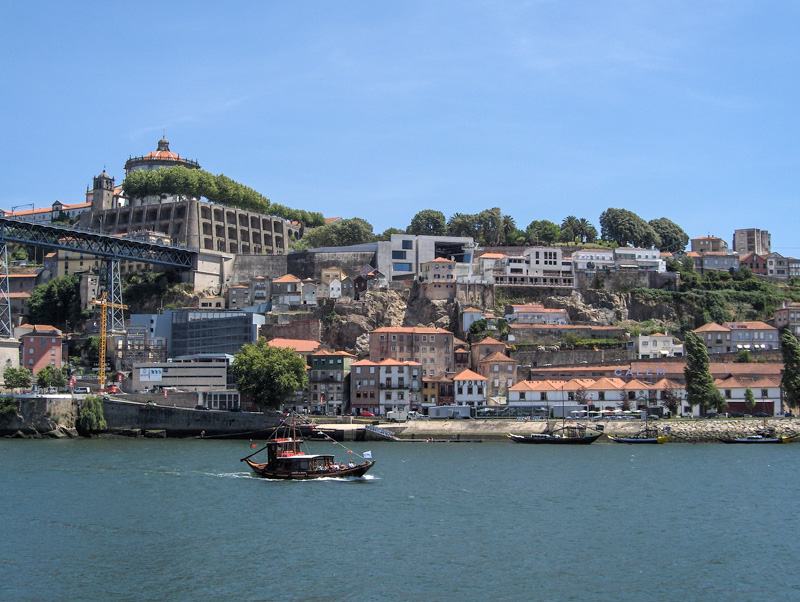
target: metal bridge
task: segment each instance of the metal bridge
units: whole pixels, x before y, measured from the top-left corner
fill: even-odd
[[[8,217],[0,217],[0,312],[0,338],[9,338],[13,336],[12,328],[8,276],[7,243],[17,243],[77,252],[101,257],[108,263],[109,287],[108,296],[111,304],[122,305],[119,260],[126,260],[157,264],[184,270],[194,268],[198,251],[180,247],[117,237],[92,231],[52,225],[37,224]],[[124,330],[124,323],[121,311],[111,308],[110,321],[112,330]]]

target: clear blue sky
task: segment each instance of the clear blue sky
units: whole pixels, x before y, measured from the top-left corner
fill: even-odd
[[[524,229],[535,218],[559,222],[569,214],[588,218],[599,230],[598,215],[608,207],[628,208],[648,220],[664,216],[680,224],[691,237],[717,235],[730,242],[734,228],[755,227],[771,231],[774,251],[800,256],[797,232],[800,184],[800,3],[760,1],[512,2],[429,1],[373,2],[4,2],[0,8],[2,63],[0,97],[4,141],[0,173],[0,207],[82,202],[87,185],[104,168],[121,183],[127,157],[149,153],[164,133],[174,151],[253,188],[275,202],[334,216],[366,218],[378,233],[390,227],[406,228],[417,211],[433,208],[446,214],[471,213],[498,206]]]

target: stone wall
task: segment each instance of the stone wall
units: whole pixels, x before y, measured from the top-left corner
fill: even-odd
[[[556,351],[548,350],[543,352],[539,351],[533,346],[519,346],[509,356],[517,361],[520,366],[519,379],[526,379],[530,376],[522,368],[526,366],[538,367],[576,365],[584,364],[593,365],[605,363],[610,364],[615,363],[626,364],[635,359],[635,352],[631,349],[601,349],[596,351],[592,349],[577,349]]]
[[[230,275],[227,279],[226,286],[241,284],[249,285],[251,280],[256,277],[262,276],[271,280],[284,275],[288,272],[287,267],[287,255],[235,255],[233,265]]]
[[[661,273],[650,271],[629,270],[617,271],[606,271],[602,270],[597,272],[577,271],[575,275],[575,280],[578,290],[597,288],[611,292],[621,292],[628,291],[634,288],[650,288],[670,290],[678,290],[680,285],[680,274],[671,272]]]
[[[199,410],[148,405],[138,403],[110,400],[103,403],[104,416],[108,424],[108,432],[120,434],[139,434],[131,431],[164,431],[168,437],[206,437],[255,438],[263,438],[270,435],[270,429],[278,424],[281,419],[258,413]]]
[[[376,266],[376,259],[374,251],[328,252],[299,251],[290,253],[287,257],[287,271],[301,279],[310,278],[319,280],[323,269],[334,267],[340,267],[351,278],[355,278],[366,265]]]
[[[301,319],[299,320],[291,320],[284,323],[268,323],[262,326],[260,334],[268,339],[279,338],[297,339],[318,341],[322,341],[322,322],[318,319]]]

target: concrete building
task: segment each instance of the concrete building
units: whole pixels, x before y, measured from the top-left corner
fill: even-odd
[[[800,337],[800,303],[796,302],[784,302],[782,307],[775,310],[774,315],[774,325],[781,330],[786,328],[799,339]]]
[[[281,218],[175,195],[126,199],[115,194],[114,179],[105,172],[94,178],[91,199],[91,211],[81,215],[81,225],[110,234],[124,234],[136,231],[152,230],[169,236],[172,243],[185,245],[189,248],[235,254],[263,254],[286,253],[290,239],[299,237],[301,226]],[[125,165],[126,174],[138,170],[152,170],[161,167],[183,166],[189,169],[200,169],[198,162],[185,159],[170,150],[168,140],[161,138],[156,151],[140,157],[130,158]]]
[[[545,308],[541,305],[532,305],[512,304],[506,306],[504,318],[509,324],[568,324],[568,315],[566,309],[555,309]]]
[[[767,274],[768,276],[780,279],[788,279],[790,270],[789,269],[789,258],[783,256],[779,253],[774,252],[767,254]]]
[[[771,237],[768,231],[753,228],[747,229],[738,229],[734,231],[732,245],[733,250],[740,255],[745,255],[752,253],[759,255],[768,255],[771,251]]]
[[[391,411],[407,411],[420,409],[421,393],[421,370],[422,366],[419,362],[411,361],[400,362],[392,359],[388,359],[378,362],[380,399],[379,412],[383,415]]]
[[[350,402],[350,385],[351,363],[356,357],[343,351],[332,352],[324,350],[318,350],[308,354],[307,361],[310,369],[308,373],[309,381],[308,385],[309,399],[319,407],[318,409],[326,414],[332,413],[343,414],[347,412]]]
[[[486,377],[470,370],[466,370],[453,377],[454,393],[454,401],[455,405],[464,406],[470,406],[475,409],[485,406],[487,403]],[[439,405],[443,405],[441,398]]]
[[[753,274],[763,275],[767,275],[768,271],[767,265],[768,261],[767,255],[760,255],[753,253],[748,253],[748,254],[740,256],[739,263],[740,266],[747,266]]]
[[[422,377],[444,376],[454,366],[454,336],[452,332],[438,328],[418,327],[383,327],[370,332],[369,341],[369,359],[374,362],[380,362],[387,359],[393,359],[401,362],[410,361],[419,362],[422,367]]]
[[[28,368],[34,376],[45,366],[50,366],[59,369],[65,364],[65,352],[62,332],[56,328],[48,325],[37,325],[23,324],[15,329],[15,338],[21,342],[21,354],[19,362],[20,367]]]
[[[738,271],[739,265],[739,256],[727,251],[720,251],[696,252],[692,251],[685,254],[692,259],[695,265],[695,269],[698,273],[703,274],[711,271],[722,272],[720,271],[733,272]]]
[[[363,411],[367,411],[380,415],[380,390],[379,386],[380,378],[379,363],[368,360],[361,360],[350,363],[351,375],[350,407],[354,413],[359,414]]]
[[[233,360],[233,356],[229,354],[198,354],[190,357],[176,358],[168,362],[135,362],[131,374],[131,386],[134,393],[146,389],[150,390],[154,395],[160,393],[166,388],[172,388],[184,391],[205,391],[210,390],[225,391],[233,388],[233,380],[229,373],[229,367]]]
[[[698,253],[721,252],[726,252],[730,250],[726,242],[720,238],[712,236],[708,236],[691,239],[691,251]]]
[[[378,242],[378,257],[377,268],[384,274],[388,274],[388,280],[415,280],[421,272],[421,265],[440,257],[468,265],[472,263],[475,245],[472,237],[457,237],[397,234],[392,234],[389,241]]]
[[[741,350],[748,350],[752,351],[780,349],[780,339],[778,329],[763,322],[757,321],[744,321],[740,322],[727,322],[721,325],[714,323],[706,324],[694,330],[704,341],[709,354],[724,353],[735,353]]]
[[[635,338],[637,359],[642,359],[672,357],[679,357],[683,356],[683,344],[676,342],[673,336],[661,333],[655,333],[648,335],[640,335]]]
[[[495,352],[487,356],[478,363],[478,373],[486,378],[487,394],[488,401],[490,405],[504,405],[507,401],[509,389],[516,383],[518,364],[516,360],[510,358],[504,354],[499,352]]]

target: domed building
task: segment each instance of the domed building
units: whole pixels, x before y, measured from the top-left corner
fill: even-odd
[[[183,158],[178,154],[169,150],[169,141],[164,137],[158,141],[157,150],[143,156],[129,158],[125,165],[125,172],[126,176],[131,172],[135,170],[153,170],[163,167],[169,167],[182,166],[191,169],[200,169],[199,163],[195,160],[191,160]]]
[[[112,177],[104,171],[94,178],[91,196],[87,195],[87,200],[91,199],[91,212],[81,216],[81,225],[113,235],[158,235],[173,243],[194,249],[237,255],[286,254],[291,239],[300,237],[300,224],[287,221],[282,218],[180,195],[159,195],[127,199],[120,195]],[[126,176],[135,170],[151,170],[180,166],[192,169],[200,169],[199,162],[186,159],[170,150],[168,139],[158,140],[157,150],[143,156],[129,158],[125,165]]]

